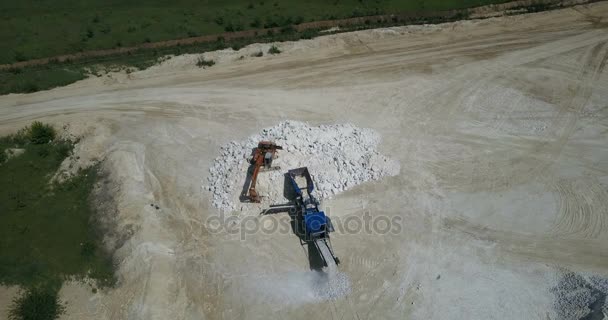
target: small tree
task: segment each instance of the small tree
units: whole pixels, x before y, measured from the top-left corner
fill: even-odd
[[[215,61],[210,59],[211,60],[207,60],[203,57],[200,57],[197,62],[196,64],[198,67],[202,67],[204,68],[213,66],[215,63]]]
[[[277,46],[273,45],[272,45],[268,51],[269,54],[280,54],[281,52],[281,51]]]
[[[28,133],[31,142],[35,144],[44,144],[49,142],[55,139],[56,135],[55,129],[51,126],[35,120],[29,128]]]
[[[56,319],[65,311],[65,307],[60,302],[57,293],[50,289],[33,288],[28,290],[13,300],[13,304],[9,310],[8,317],[11,320],[52,320]]]

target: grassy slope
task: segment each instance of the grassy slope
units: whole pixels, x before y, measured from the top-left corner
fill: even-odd
[[[269,26],[274,23],[282,25],[289,21],[314,21],[365,15],[406,12],[430,11],[469,7],[493,3],[505,2],[505,0],[312,0],[305,1],[281,0],[250,1],[246,0],[152,0],[144,2],[131,0],[24,0],[24,1],[0,1],[0,41],[7,50],[0,50],[0,64],[89,50],[112,48],[119,46],[130,46],[149,41],[157,41],[220,33],[230,29],[250,29],[258,26],[255,22],[259,20],[259,27]]]
[[[87,169],[78,176],[64,183],[50,185],[49,180],[73,146],[68,142],[54,142],[50,144],[35,145],[30,143],[16,143],[9,138],[0,138],[0,152],[9,147],[19,146],[26,150],[24,154],[10,159],[0,166],[0,283],[23,285],[27,287],[60,283],[65,276],[73,275],[78,276],[88,275],[110,285],[112,279],[112,265],[110,259],[98,246],[100,242],[99,235],[90,224],[91,209],[88,198],[96,178],[96,168]]]
[[[76,66],[71,66],[65,65],[61,67],[49,66],[44,66],[37,68],[29,68],[15,69],[8,71],[0,72],[0,94],[5,94],[18,92],[29,93],[58,86],[63,86],[85,78],[85,74],[83,69]]]

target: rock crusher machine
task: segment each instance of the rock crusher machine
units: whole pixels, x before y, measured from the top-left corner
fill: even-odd
[[[314,184],[312,178],[307,167],[304,167],[288,171],[288,176],[295,191],[296,195],[295,204],[297,217],[303,222],[305,242],[309,245],[314,245],[318,251],[326,267],[331,264],[339,265],[340,261],[335,255],[332,249],[329,234],[335,230],[330,219],[324,212],[319,210],[319,201],[313,196]]]

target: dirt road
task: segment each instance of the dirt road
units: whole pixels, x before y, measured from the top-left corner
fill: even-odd
[[[104,159],[110,182],[100,192],[115,196],[115,205],[108,205],[116,223],[112,237],[128,240],[107,243],[118,247],[119,287],[94,294],[86,286],[75,283],[64,286],[61,296],[70,303],[64,319],[198,319],[237,318],[402,319],[556,319],[554,291],[563,270],[608,276],[608,2],[551,12],[440,25],[394,28],[335,35],[302,42],[279,44],[283,53],[277,56],[249,57],[270,45],[253,45],[238,52],[227,51],[205,54],[219,62],[210,69],[197,69],[195,55],[177,57],[151,69],[131,74],[112,74],[46,92],[0,97],[0,134],[10,132],[33,120],[46,120],[84,137],[76,151],[82,161]],[[241,139],[288,118],[315,124],[347,122],[382,133],[381,153],[401,162],[400,175],[363,185],[322,204],[333,217],[401,217],[397,232],[385,234],[337,230],[332,243],[342,262],[338,269],[349,278],[349,291],[335,299],[319,299],[314,290],[315,271],[310,271],[307,251],[292,232],[254,233],[239,241],[240,234],[211,234],[205,226],[208,218],[219,215],[203,188],[220,144]],[[252,209],[224,215],[235,217],[235,224],[248,219],[269,226],[281,215],[258,217]]]

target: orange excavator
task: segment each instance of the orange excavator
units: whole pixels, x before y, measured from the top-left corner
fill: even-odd
[[[261,202],[261,198],[258,194],[256,190],[256,184],[258,175],[262,168],[269,170],[274,169],[272,166],[272,161],[276,158],[277,150],[282,150],[283,148],[277,145],[273,142],[267,141],[260,141],[257,148],[255,148],[253,152],[253,156],[250,162],[253,167],[253,169],[250,186],[248,190],[248,197],[251,202],[257,203]]]

